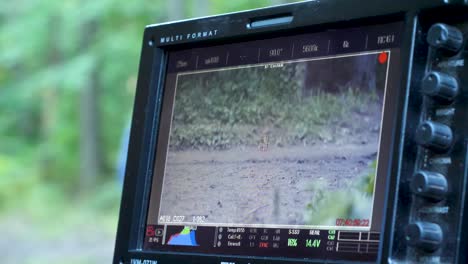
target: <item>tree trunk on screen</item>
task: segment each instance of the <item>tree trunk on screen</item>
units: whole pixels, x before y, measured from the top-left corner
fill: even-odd
[[[82,76],[86,79],[84,87],[81,88],[80,101],[80,149],[81,170],[80,181],[79,183],[81,192],[85,192],[94,186],[97,178],[101,174],[102,158],[102,145],[100,139],[100,122],[99,118],[100,114],[98,103],[99,105],[98,77],[96,64],[95,62],[88,76]],[[82,41],[83,41],[81,46],[83,50],[89,50],[94,42],[96,38],[97,23],[94,21],[84,25]]]

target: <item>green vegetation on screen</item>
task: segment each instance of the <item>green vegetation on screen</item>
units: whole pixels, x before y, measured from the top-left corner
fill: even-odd
[[[319,141],[323,142],[336,140],[340,135],[335,127],[347,127],[351,130],[359,129],[360,124],[351,118],[345,118],[351,113],[368,113],[369,103],[378,100],[375,91],[365,93],[353,88],[346,88],[338,95],[314,88],[315,94],[311,96],[304,96],[303,91],[302,77],[295,69],[301,65],[286,64],[282,67],[265,70],[261,67],[209,72],[200,74],[180,75],[178,79],[178,88],[174,113],[174,121],[170,146],[179,149],[193,148],[204,149],[218,148],[222,149],[244,145],[256,145],[259,141],[259,135],[266,134],[270,137],[270,141],[276,146],[295,145],[311,145]]]
[[[307,206],[307,220],[309,224],[314,225],[318,223],[331,225],[335,225],[336,219],[354,219],[366,212],[371,211],[373,201],[375,180],[377,172],[377,160],[374,160],[369,166],[368,173],[359,177],[360,181],[348,183],[351,186],[345,190],[333,191],[328,191],[324,188],[325,182],[316,182],[312,185],[310,187],[314,194],[313,198]]]

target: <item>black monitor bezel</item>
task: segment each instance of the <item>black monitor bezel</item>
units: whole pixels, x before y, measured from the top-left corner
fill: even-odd
[[[390,149],[393,157],[398,157],[407,91],[410,75],[412,46],[414,42],[416,19],[419,10],[446,4],[445,1],[433,0],[411,1],[359,1],[360,8],[355,8],[356,2],[343,0],[323,1],[311,1],[224,15],[157,25],[150,25],[145,29],[133,116],[125,179],[124,183],[115,251],[113,263],[127,263],[130,258],[167,260],[171,263],[220,263],[220,261],[235,261],[246,259],[238,256],[213,256],[202,254],[176,254],[168,252],[146,252],[142,250],[143,235],[146,224],[146,213],[155,157],[155,150],[163,93],[164,81],[168,52],[187,48],[202,47],[257,39],[266,37],[270,38],[303,32],[306,28],[318,31],[333,28],[379,24],[401,21],[405,23],[401,48],[401,62],[402,68],[397,110],[394,120],[395,124],[392,132],[394,141]],[[387,180],[386,206],[391,214],[384,218],[388,224],[382,223],[386,233],[392,230],[394,192],[387,191],[396,187],[399,159],[393,158],[389,174],[395,176]],[[218,28],[216,36],[204,39],[180,40],[168,43],[159,43],[159,38],[182,33],[186,33]],[[254,29],[249,29],[245,26],[254,19],[275,17],[281,15],[293,15],[292,23]],[[385,259],[391,246],[391,241],[384,240],[380,245],[380,260]],[[270,260],[262,258],[252,263],[285,263],[286,260]],[[296,263],[322,263],[311,260],[287,260]]]

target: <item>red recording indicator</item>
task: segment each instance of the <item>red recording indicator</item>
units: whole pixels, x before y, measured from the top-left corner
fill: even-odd
[[[385,64],[387,62],[388,58],[388,54],[387,52],[383,52],[379,54],[378,59],[379,63],[381,64]]]
[[[153,226],[147,226],[146,231],[146,236],[148,237],[152,237],[156,235],[155,227]]]

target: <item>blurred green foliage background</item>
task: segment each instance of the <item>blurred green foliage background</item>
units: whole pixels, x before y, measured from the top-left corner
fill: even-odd
[[[269,0],[237,0],[233,1],[213,0],[130,1],[112,0],[17,0],[0,2],[0,253],[1,263],[111,263],[120,199],[121,187],[116,175],[117,159],[123,135],[131,116],[144,25],[179,19],[236,11],[295,1]]]

